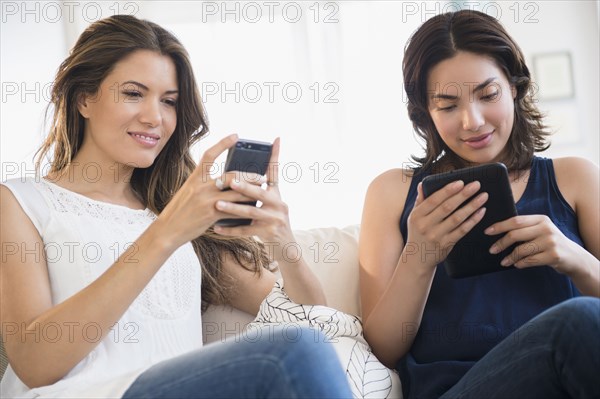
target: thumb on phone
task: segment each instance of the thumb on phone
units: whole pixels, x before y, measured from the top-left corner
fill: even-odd
[[[211,172],[215,161],[218,156],[227,150],[231,147],[237,142],[238,138],[238,134],[231,134],[222,139],[217,143],[205,151],[202,156],[199,163],[195,169],[199,172],[203,178],[210,178]]]

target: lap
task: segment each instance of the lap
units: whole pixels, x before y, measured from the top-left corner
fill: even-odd
[[[515,331],[493,349],[473,366],[461,379],[458,383],[442,396],[443,398],[472,397],[502,398],[517,397],[562,398],[567,397],[600,397],[600,387],[596,382],[597,374],[600,370],[600,346],[597,341],[600,334],[600,299],[596,298],[583,297],[569,300],[555,306],[542,313]]]
[[[292,332],[288,329],[278,328],[269,328],[257,333],[250,337],[242,337],[223,343],[213,343],[201,349],[155,365],[140,376],[125,393],[124,398],[152,397],[157,398],[177,397],[181,398],[190,397],[284,397],[297,396],[346,397],[350,396],[344,374],[333,350],[318,330],[305,328]]]

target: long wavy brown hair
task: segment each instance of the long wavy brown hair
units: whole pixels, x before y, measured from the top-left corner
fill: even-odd
[[[435,164],[435,170],[447,170],[467,166],[467,162],[454,153],[442,140],[429,113],[428,107],[427,82],[431,69],[440,62],[453,57],[460,51],[469,52],[490,57],[505,74],[510,84],[516,88],[514,123],[509,140],[503,154],[503,161],[509,170],[523,170],[529,168],[534,152],[548,149],[547,136],[550,134],[543,122],[543,116],[534,104],[531,76],[520,48],[496,19],[484,13],[472,10],[462,10],[438,15],[426,21],[411,37],[405,48],[403,63],[403,73],[405,90],[408,98],[407,110],[417,136],[424,142],[425,155],[421,157],[412,155],[412,159],[419,167],[427,169]]]
[[[187,52],[175,36],[155,23],[126,15],[116,15],[93,23],[82,33],[68,56],[60,65],[53,84],[48,112],[52,109],[53,113],[49,134],[36,154],[36,167],[39,172],[43,159],[50,158],[50,173],[59,173],[69,166],[83,142],[84,120],[77,108],[77,100],[80,96],[96,94],[102,82],[111,71],[116,63],[137,50],[150,50],[171,58],[176,68],[179,95],[176,106],[177,120],[176,128],[166,145],[149,168],[135,168],[131,180],[131,186],[147,207],[159,215],[196,167],[190,153],[191,146],[208,133],[208,122]],[[223,273],[222,260],[224,255],[229,254],[244,268],[259,273],[269,264],[264,245],[251,238],[235,238],[220,236],[211,229],[191,242],[202,264],[202,311],[210,304],[227,304],[228,291],[231,287],[231,279]]]

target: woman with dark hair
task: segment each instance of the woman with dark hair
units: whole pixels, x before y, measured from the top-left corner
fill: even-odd
[[[546,159],[533,154],[548,148],[546,128],[531,96],[531,79],[521,51],[497,20],[483,13],[465,10],[436,16],[422,24],[407,44],[403,63],[404,83],[408,98],[408,114],[418,135],[425,142],[425,156],[414,158],[416,168],[389,170],[372,181],[366,196],[360,238],[361,292],[365,337],[382,363],[399,370],[406,398],[429,397],[511,398],[516,397],[600,397],[600,385],[595,381],[600,370],[600,306],[599,177],[597,165],[579,158]],[[426,198],[420,185],[423,178],[431,174],[492,162],[502,162],[507,166],[519,215],[487,227],[486,234],[504,234],[488,251],[497,253],[515,243],[520,243],[501,263],[516,268],[463,279],[451,279],[441,266],[450,248],[482,219],[488,195],[483,192],[459,207],[479,190],[480,183],[453,182]]]
[[[276,261],[285,281],[285,292],[298,303],[317,304],[325,302],[319,282],[302,259],[291,263],[275,249],[271,260],[260,242],[248,237],[257,236],[264,242],[286,244],[294,241],[286,205],[282,202],[277,185],[278,139],[274,143],[268,176],[230,173],[220,177],[233,188],[223,192],[209,173],[216,158],[235,143],[236,135],[227,136],[205,152],[197,166],[189,155],[190,147],[208,132],[208,124],[187,53],[176,37],[156,24],[129,16],[115,16],[93,23],[81,35],[67,59],[59,67],[52,91],[53,119],[49,135],[39,152],[38,167],[50,153],[50,172],[44,177],[8,180],[0,187],[2,224],[1,311],[2,333],[10,365],[1,382],[1,397],[211,397],[335,397],[351,395],[335,353],[318,332],[306,330],[292,341],[283,334],[270,333],[248,342],[219,344],[202,349],[201,311],[210,303],[227,303],[253,314],[277,281],[268,266]],[[222,218],[251,218],[254,223],[241,227],[211,227]],[[236,203],[261,200],[261,208]]]

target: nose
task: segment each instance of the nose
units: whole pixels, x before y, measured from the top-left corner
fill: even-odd
[[[160,105],[160,101],[151,99],[148,99],[144,104],[140,113],[140,120],[143,124],[148,125],[152,127],[158,127],[162,122],[162,117]]]
[[[477,104],[471,104],[464,109],[462,117],[463,129],[465,130],[477,132],[485,122],[482,114]]]

